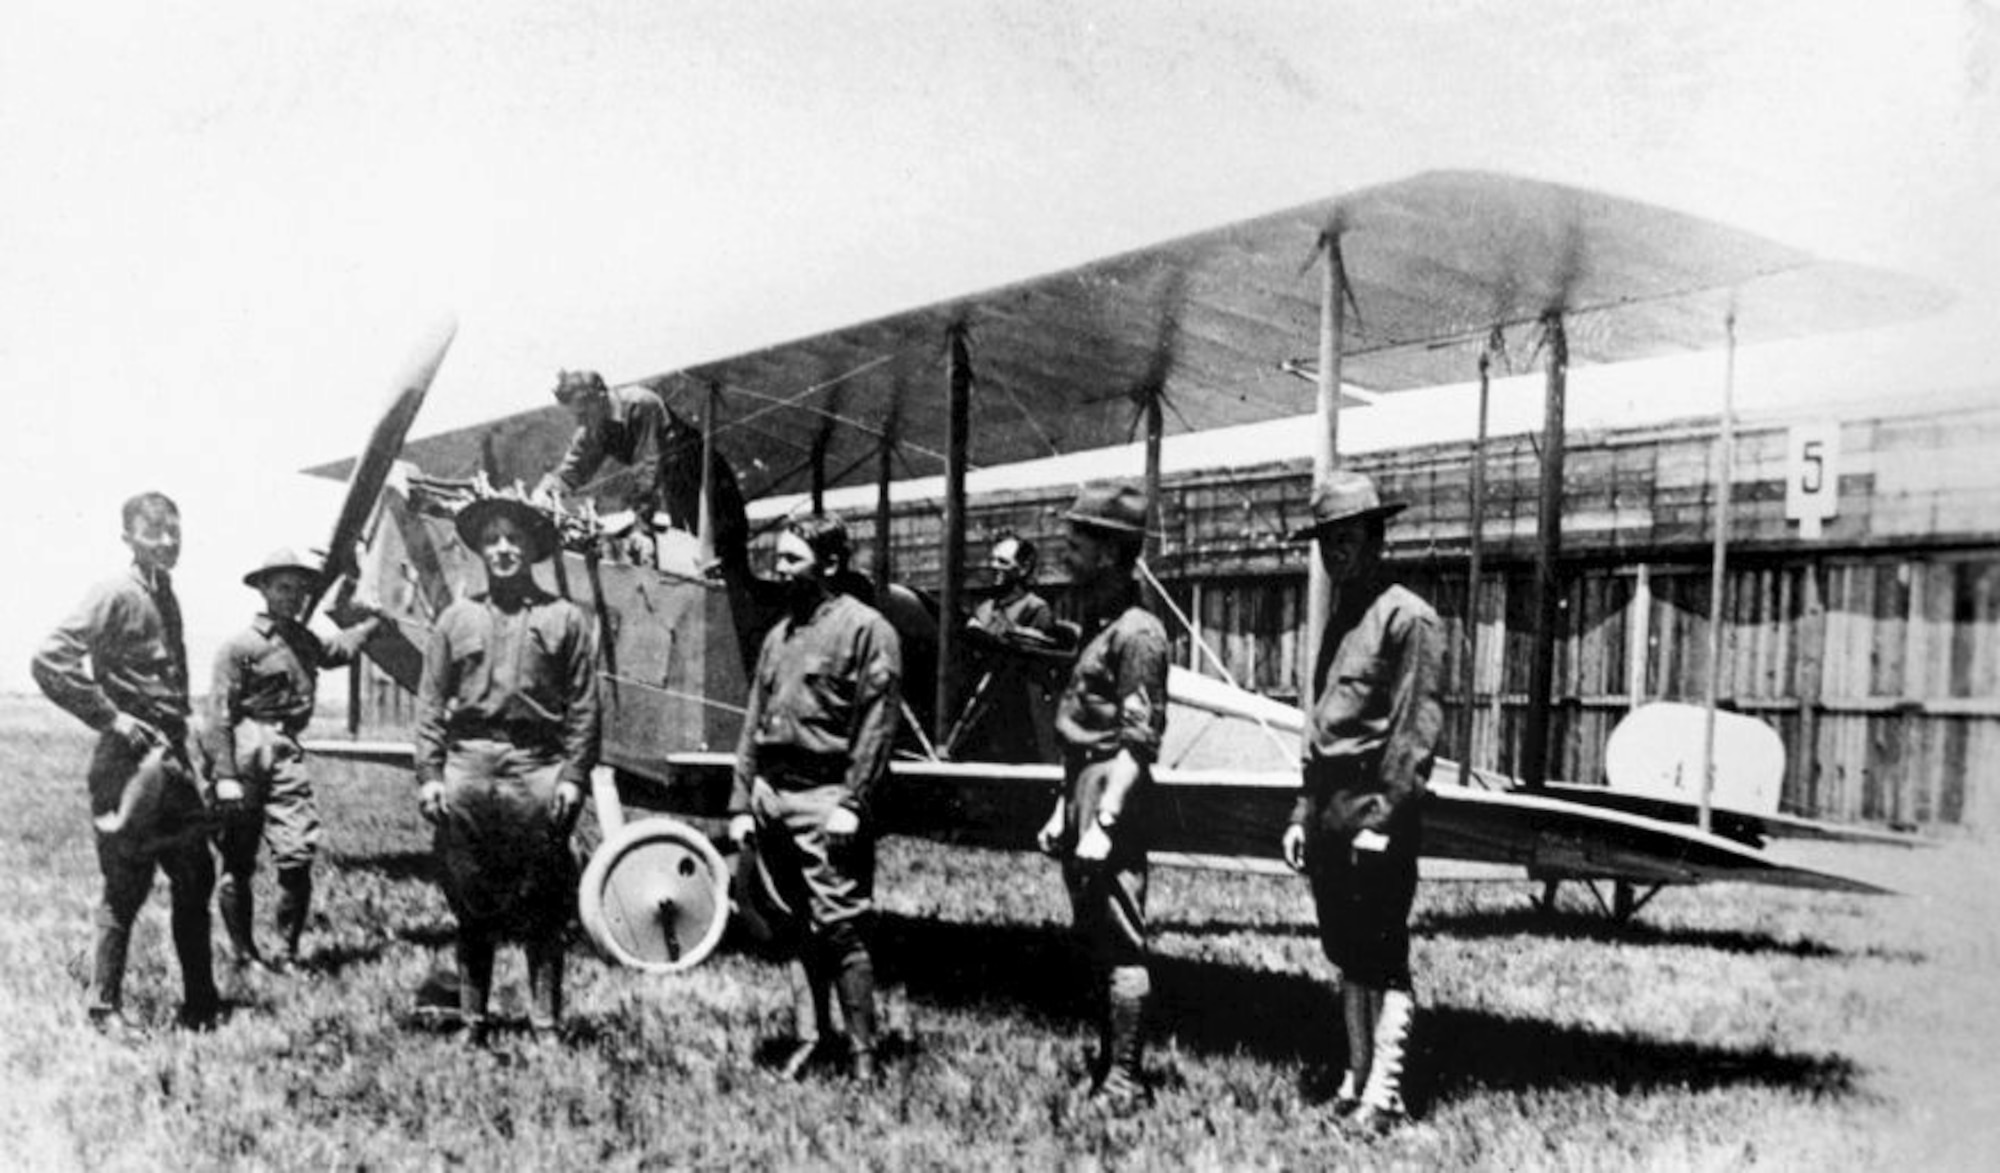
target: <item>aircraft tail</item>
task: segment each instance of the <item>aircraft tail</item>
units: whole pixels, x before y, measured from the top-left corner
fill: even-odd
[[[1657,702],[1637,707],[1613,729],[1604,750],[1607,785],[1616,792],[1694,804],[1701,802],[1703,748],[1706,737],[1706,712],[1702,706],[1672,702]],[[1757,815],[1777,814],[1787,764],[1781,736],[1764,722],[1740,713],[1716,712],[1713,758],[1714,783],[1708,800],[1712,808]]]

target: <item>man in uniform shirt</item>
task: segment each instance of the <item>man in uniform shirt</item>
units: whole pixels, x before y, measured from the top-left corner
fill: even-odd
[[[1349,1063],[1336,1098],[1336,1110],[1366,1131],[1385,1132],[1403,1118],[1402,1078],[1415,1007],[1410,970],[1408,922],[1416,888],[1423,797],[1443,719],[1439,696],[1444,636],[1438,615],[1421,597],[1379,575],[1387,521],[1402,505],[1383,505],[1366,475],[1342,470],[1315,487],[1311,521],[1292,540],[1318,542],[1318,553],[1335,593],[1316,663],[1313,707],[1308,715],[1302,792],[1280,843],[1287,864],[1309,875],[1325,953],[1338,970]]]
[[[415,739],[420,811],[434,825],[444,891],[458,922],[460,1008],[470,1043],[484,1043],[496,945],[502,937],[520,939],[526,954],[530,991],[530,1027],[541,1035],[555,1031],[562,1012],[564,940],[573,907],[576,878],[570,839],[601,744],[592,630],[583,609],[542,589],[531,576],[533,564],[558,553],[559,538],[549,517],[519,500],[483,498],[463,508],[455,519],[459,536],[483,560],[488,590],[454,601],[440,616],[425,652]]]
[[[218,651],[214,665],[209,727],[216,808],[222,819],[216,838],[224,869],[216,900],[239,966],[268,967],[255,942],[253,879],[260,841],[269,843],[279,891],[276,920],[283,946],[279,967],[295,968],[312,897],[312,866],[322,835],[317,805],[298,738],[313,715],[319,669],[349,663],[383,620],[374,614],[323,641],[302,619],[321,572],[317,563],[289,549],[279,549],[242,579],[264,597],[265,610]]]
[[[681,498],[681,514],[692,514],[699,493],[703,437],[647,386],[607,386],[597,370],[563,370],[556,375],[556,400],[576,417],[576,432],[556,465],[536,486],[536,496],[555,496],[582,489],[609,457],[633,469],[626,502],[647,556],[655,556],[656,515],[665,514],[681,527],[691,531],[698,518],[674,515],[674,498]],[[718,528],[713,540],[718,548],[742,548],[749,537],[742,518],[742,493],[727,463],[717,459],[710,485],[715,496],[711,511]]]
[[[1047,602],[1032,589],[1039,561],[1034,544],[1008,532],[994,541],[987,565],[995,577],[995,593],[977,604],[967,628],[991,639],[1001,646],[971,641],[979,679],[974,700],[976,743],[956,747],[957,757],[1020,763],[1053,760],[1053,745],[1044,753],[1043,743],[1050,740],[1049,711],[1056,686],[1041,662],[1024,653],[1030,650],[1054,648],[1057,619]]]
[[[1144,1012],[1150,991],[1149,952],[1145,919],[1150,771],[1165,730],[1169,643],[1162,623],[1143,607],[1134,571],[1145,537],[1148,501],[1136,486],[1115,484],[1085,488],[1066,517],[1070,525],[1065,561],[1085,613],[1085,642],[1057,710],[1056,731],[1064,749],[1065,791],[1037,838],[1040,849],[1061,859],[1077,930],[1089,955],[1104,1000],[1093,1092],[1123,1112],[1145,1099],[1142,1071]]]
[[[977,604],[970,625],[996,637],[1004,637],[1019,630],[1046,636],[1055,628],[1055,616],[1047,602],[1033,590],[1038,563],[1037,551],[1032,543],[1011,533],[1004,533],[996,540],[989,554],[988,567],[995,577],[995,594]]]
[[[89,1016],[98,1029],[115,1036],[125,1032],[122,992],[132,927],[151,887],[156,867],[166,873],[172,889],[171,933],[184,980],[181,1024],[199,1028],[211,1024],[220,1006],[212,971],[208,901],[214,882],[205,805],[186,745],[190,709],[181,613],[169,578],[182,546],[178,506],[161,493],[142,493],[123,503],[123,539],[134,555],[130,570],[91,589],[78,609],[50,635],[32,660],[32,674],[47,697],[100,734],[86,777],[104,886],[98,909]]]
[[[901,652],[896,632],[875,609],[830,587],[847,567],[851,549],[845,525],[836,517],[815,516],[793,521],[777,541],[776,573],[787,588],[786,610],[761,645],[736,756],[729,834],[738,845],[754,841],[754,886],[768,914],[796,931],[805,984],[819,1021],[801,1025],[800,1049],[786,1066],[788,1076],[801,1073],[824,1029],[829,987],[837,992],[847,1027],[854,1075],[866,1081],[876,1075],[876,1019],[873,966],[865,936],[872,907],[874,832],[869,803],[887,768],[900,710]]]

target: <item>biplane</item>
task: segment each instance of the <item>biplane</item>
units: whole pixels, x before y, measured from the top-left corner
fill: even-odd
[[[584,923],[608,954],[629,964],[669,970],[696,963],[718,937],[727,908],[725,863],[706,839],[723,809],[749,664],[774,605],[755,567],[748,501],[788,496],[816,504],[830,487],[876,485],[875,599],[905,637],[906,739],[877,810],[882,832],[1027,850],[1061,776],[1055,763],[963,760],[956,751],[977,685],[966,677],[965,476],[970,469],[1123,444],[1142,429],[1155,502],[1166,420],[1189,432],[1316,412],[1322,469],[1335,461],[1338,414],[1389,393],[1483,377],[1488,356],[1505,349],[1544,357],[1549,389],[1538,568],[1542,623],[1520,779],[1440,761],[1426,812],[1426,859],[1498,866],[1529,879],[1611,885],[1606,912],[1631,916],[1661,885],[1737,881],[1851,892],[1879,890],[1852,877],[1787,865],[1761,850],[1766,838],[1794,835],[1908,842],[1907,838],[1781,815],[1759,723],[1704,707],[1655,715],[1627,740],[1609,785],[1561,784],[1544,776],[1554,566],[1562,534],[1562,405],[1568,368],[1893,322],[1939,308],[1939,291],[1899,274],[1819,259],[1758,236],[1622,197],[1487,172],[1427,173],[1092,262],[1073,269],[643,379],[670,406],[666,532],[646,558],[628,557],[616,524],[622,472],[585,488],[604,507],[558,512],[567,545],[546,584],[590,608],[599,626],[606,769],[595,797],[607,834],[583,880]],[[405,435],[449,336],[419,354],[362,458],[309,471],[350,479],[330,573],[354,570],[403,630],[368,649],[385,672],[414,688],[420,638],[455,590],[479,583],[477,561],[452,532],[454,510],[495,486],[532,483],[558,459],[574,424],[555,404],[405,444]],[[1177,764],[1171,744],[1156,774],[1157,848],[1165,862],[1277,870],[1279,834],[1296,787],[1300,710],[1176,669],[1168,734],[1223,723],[1267,748],[1225,766]],[[888,530],[891,481],[942,474],[944,522],[935,601],[897,585]],[[406,762],[408,747],[332,741],[319,752]],[[673,816],[624,821],[626,802]],[[1047,648],[1000,649],[1048,665]],[[1473,591],[1480,541],[1475,478]],[[1318,583],[1310,623],[1325,622]]]

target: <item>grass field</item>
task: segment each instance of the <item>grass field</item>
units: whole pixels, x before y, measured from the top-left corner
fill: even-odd
[[[469,1053],[414,1014],[414,990],[449,954],[450,928],[407,781],[390,771],[321,765],[330,841],[308,944],[312,975],[226,985],[230,1015],[213,1034],[172,1031],[178,985],[166,940],[164,888],[142,916],[128,1002],[149,1033],[135,1045],[108,1044],[85,1026],[80,978],[97,884],[81,782],[87,735],[40,703],[0,702],[0,1122],[0,1167],[27,1169],[893,1167],[1885,1168],[1991,1168],[2000,1155],[2000,1041],[1992,991],[2000,963],[2000,862],[1984,843],[1958,840],[1928,852],[1824,848],[1809,861],[1886,878],[1907,895],[1874,900],[1725,887],[1663,894],[1632,927],[1612,928],[1581,914],[1536,920],[1517,885],[1431,885],[1420,898],[1416,962],[1422,1001],[1418,1123],[1382,1141],[1350,1141],[1328,1123],[1320,1065],[1337,1057],[1332,1010],[1300,883],[1179,871],[1159,874],[1152,905],[1159,946],[1152,1108],[1129,1120],[1103,1119],[1072,1094],[1090,1035],[1058,881],[1045,860],[898,842],[884,845],[878,950],[895,1050],[884,1082],[864,1091],[836,1078],[785,1084],[767,1062],[788,1021],[779,966],[735,950],[678,979],[651,979],[606,966],[580,939],[572,954],[570,1027],[561,1046],[505,1034],[490,1053]],[[519,953],[502,952],[501,1009],[523,1013]]]

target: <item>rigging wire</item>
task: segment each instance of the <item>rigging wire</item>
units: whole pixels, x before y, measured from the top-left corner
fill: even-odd
[[[1195,647],[1201,651],[1226,684],[1235,689],[1246,692],[1219,657],[1194,629],[1191,621],[1172,600],[1145,560],[1141,558],[1137,563],[1137,569],[1158,598],[1166,605],[1175,619],[1188,634]],[[1271,740],[1281,753],[1290,756],[1296,749],[1285,742],[1260,713],[1253,712],[1249,715]]]

